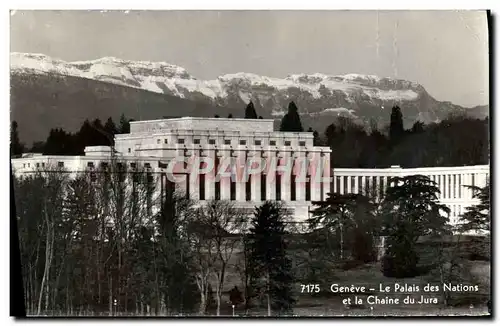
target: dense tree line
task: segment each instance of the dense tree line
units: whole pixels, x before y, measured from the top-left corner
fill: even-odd
[[[382,258],[381,273],[389,277],[408,277],[420,274],[416,239],[423,236],[446,236],[451,230],[447,217],[448,209],[437,201],[439,189],[427,176],[412,176],[392,179],[385,193],[367,191],[363,194],[330,194],[324,202],[315,202],[311,218],[304,223],[292,223],[283,203],[268,201],[251,212],[236,208],[231,202],[212,200],[201,206],[170,187],[158,193],[157,176],[146,171],[132,171],[115,162],[110,166],[82,173],[73,179],[62,169],[52,168],[21,178],[15,178],[15,195],[26,306],[30,314],[208,314],[227,314],[227,298],[237,305],[243,302],[245,311],[256,311],[268,315],[286,315],[292,313],[300,291],[298,282],[319,283],[332,277],[332,270],[370,263]],[[481,204],[469,208],[462,218],[466,231],[488,230],[490,218],[489,207],[489,187],[475,189]],[[229,275],[240,275],[239,288],[228,291]],[[385,251],[380,254],[379,240],[382,235],[386,240]],[[439,266],[447,266],[448,261],[437,255]],[[441,278],[449,277],[443,268]]]
[[[17,177],[14,182],[25,300],[28,314],[88,314],[92,315],[139,314],[219,314],[226,305],[228,273],[234,266],[235,258],[245,251],[251,253],[242,260],[247,278],[251,280],[253,306],[267,306],[256,298],[267,297],[272,314],[289,312],[293,301],[291,297],[292,279],[285,279],[288,264],[282,210],[277,203],[267,203],[253,213],[235,208],[232,203],[224,201],[212,201],[202,207],[173,188],[158,189],[157,176],[146,171],[132,171],[117,161],[109,166],[83,172],[72,178],[61,168],[50,167],[28,176]],[[267,286],[261,287],[260,272],[263,268],[268,271]],[[267,253],[270,238],[276,246],[275,252]],[[279,278],[285,283],[272,282]],[[284,269],[278,270],[277,265],[283,265]],[[250,306],[250,295],[245,303]],[[266,221],[270,222],[272,227],[267,227]]]
[[[11,125],[11,155],[19,155],[25,152],[43,153],[45,155],[83,155],[86,146],[112,146],[114,143],[114,135],[120,133],[130,133],[130,121],[123,114],[117,126],[110,116],[104,124],[98,119],[91,121],[85,120],[79,130],[75,133],[68,132],[62,128],[54,128],[49,131],[49,135],[45,141],[40,141],[34,142],[30,148],[19,142],[17,122],[13,121]]]
[[[396,105],[392,110],[390,124],[386,128],[380,129],[372,122],[369,129],[345,117],[337,117],[321,134],[309,127],[307,132],[313,132],[315,145],[331,147],[332,151],[331,163],[333,167],[354,168],[382,168],[397,165],[406,168],[418,167],[478,165],[489,163],[489,119],[479,120],[460,115],[451,115],[445,120],[427,125],[417,121],[410,129],[405,130],[403,126],[403,110]],[[86,146],[113,145],[113,136],[118,133],[128,133],[130,129],[129,120],[122,116],[117,125],[110,117],[104,124],[98,119],[93,121],[85,120],[77,133],[70,133],[61,128],[52,129],[44,142],[35,142],[29,150],[19,141],[17,124],[14,120],[11,125],[11,155],[18,155],[26,151],[40,152],[55,155],[82,155]],[[301,132],[305,130],[300,119],[299,110],[294,102],[289,102],[288,111],[282,119],[280,127],[281,131]],[[253,103],[249,102],[245,109],[244,115],[246,119],[262,119],[256,113]],[[232,118],[231,113],[227,118]]]
[[[482,120],[474,119],[463,116],[452,116],[440,122],[426,125],[416,121],[410,130],[404,130],[402,124],[402,115],[399,108],[395,107],[391,116],[391,122],[388,132],[378,130],[375,125],[368,131],[349,120],[341,117],[337,122],[328,126],[320,142],[332,149],[332,167],[359,168],[381,168],[399,165],[404,168],[443,166],[457,166],[489,164],[489,119]]]

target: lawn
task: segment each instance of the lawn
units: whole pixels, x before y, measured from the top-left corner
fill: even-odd
[[[399,279],[389,278],[382,275],[379,262],[364,264],[349,269],[337,268],[332,268],[328,278],[319,283],[321,290],[319,294],[301,293],[301,281],[296,282],[294,287],[296,303],[294,309],[294,314],[301,316],[361,316],[402,315],[410,316],[425,315],[443,316],[456,315],[483,315],[488,314],[486,303],[490,297],[490,262],[485,260],[471,260],[471,248],[475,248],[468,239],[456,250],[453,243],[449,242],[446,246],[446,253],[450,254],[454,249],[460,257],[460,271],[453,280],[452,285],[478,286],[477,291],[461,291],[449,292],[448,305],[444,304],[442,291],[432,292],[424,292],[425,285],[429,285],[442,287],[439,270],[435,267],[436,247],[443,244],[432,243],[427,241],[419,243],[418,250],[420,258],[419,265],[423,271],[421,275],[411,278]],[[367,291],[361,294],[332,293],[329,288],[333,283],[342,286],[365,286]],[[240,275],[231,269],[226,280],[225,288],[226,292],[236,285],[240,290],[244,289]],[[370,304],[366,302],[368,296],[388,297],[392,299],[399,298],[399,304]],[[419,287],[419,292],[394,293],[394,287],[397,282],[402,287]],[[227,295],[223,298],[224,306],[221,313],[231,315],[233,310],[228,302],[230,297]],[[363,300],[363,305],[346,304],[342,301],[350,296],[352,301],[355,296]],[[254,308],[247,312],[251,315],[266,315],[268,310],[261,308]],[[392,290],[387,293],[380,292],[380,285],[389,286]],[[407,296],[415,300],[415,304],[404,304],[403,300]],[[240,315],[245,314],[244,307],[236,307],[235,314]],[[422,295],[426,298],[427,302],[418,304]],[[235,254],[232,264],[236,263],[237,259]],[[433,297],[437,302],[431,302]]]

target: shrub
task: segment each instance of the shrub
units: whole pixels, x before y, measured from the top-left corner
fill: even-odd
[[[382,259],[381,270],[384,276],[389,277],[398,278],[413,277],[418,275],[419,273],[417,266],[419,259],[417,254],[413,247],[407,242],[401,242],[401,243],[390,245],[389,246],[385,255]]]

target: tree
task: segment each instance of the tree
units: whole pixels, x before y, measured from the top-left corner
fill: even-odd
[[[317,236],[322,236],[315,241],[322,241],[325,251],[330,255],[323,257],[337,259],[336,248],[340,247],[338,258],[341,260],[345,258],[344,252],[346,247],[351,248],[351,254],[354,259],[365,262],[369,262],[375,260],[374,245],[374,237],[378,232],[378,228],[374,214],[375,206],[369,197],[358,194],[341,194],[333,193],[328,195],[327,201],[321,202],[313,202],[315,208],[312,212],[312,216],[308,221],[309,227],[311,231],[316,231]],[[338,237],[341,240],[337,243]]]
[[[56,244],[58,235],[57,229],[61,221],[63,209],[62,201],[64,192],[65,185],[67,181],[67,175],[59,168],[55,168],[51,171],[39,172],[37,178],[41,178],[43,185],[40,193],[41,199],[41,211],[43,222],[45,229],[45,258],[43,274],[41,281],[37,307],[37,314],[40,315],[42,311],[42,305],[44,302],[43,311],[48,311],[51,300],[52,288],[53,283],[51,281],[54,264],[54,257]]]
[[[490,222],[491,218],[490,213],[490,183],[488,180],[487,185],[481,188],[476,186],[466,186],[473,191],[473,198],[479,199],[479,203],[475,205],[466,208],[466,212],[462,215],[459,221],[459,228],[461,232],[468,232],[472,231],[477,232],[490,232]]]
[[[105,146],[110,145],[110,140],[112,139],[112,135],[107,133],[100,119],[96,119],[92,122],[91,126],[94,130],[93,131],[93,142],[92,146]]]
[[[210,231],[203,222],[193,219],[187,226],[188,230],[190,247],[192,254],[194,267],[194,274],[200,297],[198,313],[204,315],[206,312],[210,297],[209,295],[210,285],[210,276],[213,272],[214,268],[214,262],[216,255],[214,251],[214,240]],[[198,216],[201,215],[197,213]]]
[[[235,306],[240,304],[244,301],[243,298],[241,291],[240,292],[237,286],[233,286],[235,287],[230,291],[229,296],[230,301],[232,305],[236,305]]]
[[[316,146],[320,146],[321,140],[317,131],[312,129],[312,127],[309,127],[307,131],[308,132],[313,133],[313,145]]]
[[[193,263],[192,253],[186,232],[186,227],[195,217],[196,212],[193,201],[188,199],[181,193],[176,192],[171,189],[166,189],[165,199],[160,212],[156,217],[158,227],[158,233],[156,237],[158,245],[157,247],[159,260],[158,263],[162,271],[161,278],[165,285],[162,291],[166,304],[167,309],[172,312],[181,313],[188,311],[192,311],[198,302],[197,288],[193,273],[195,269]]]
[[[296,104],[292,101],[293,102],[290,102],[288,107],[288,111],[283,118],[281,122],[280,131],[297,132],[303,132],[303,129],[298,111]]]
[[[295,301],[292,295],[293,276],[291,270],[291,261],[287,255],[287,243],[284,238],[287,233],[285,226],[285,222],[286,214],[281,204],[274,202],[267,201],[261,206],[256,208],[251,223],[249,238],[249,256],[250,272],[252,276],[252,292],[265,296],[267,302],[268,316],[271,316],[271,309],[275,310],[278,314],[288,314],[292,312],[292,308]]]
[[[403,116],[400,107],[396,105],[392,109],[390,120],[390,127],[389,136],[390,140],[393,145],[398,143],[402,138],[404,133],[403,118]]]
[[[222,293],[226,279],[228,264],[233,254],[236,247],[240,242],[239,233],[243,233],[245,224],[243,211],[234,207],[230,202],[215,200],[211,200],[204,206],[200,208],[197,220],[204,228],[204,236],[212,240],[208,243],[212,248],[205,248],[206,251],[214,250],[213,262],[211,273],[215,282],[215,296],[217,307],[216,315],[220,315],[220,311],[222,300]]]
[[[313,133],[313,145],[316,146],[321,146],[322,144],[321,145],[321,140],[319,136],[319,134],[315,129],[313,132],[311,127],[309,131],[309,132],[312,131]]]
[[[381,213],[384,219],[383,224],[383,234],[387,236],[387,247],[382,266],[384,275],[391,277],[411,277],[417,275],[418,256],[415,248],[417,241],[420,237],[428,235],[432,236],[450,234],[450,229],[448,223],[450,209],[445,205],[439,203],[438,198],[439,190],[435,183],[426,176],[417,175],[402,177],[396,177],[391,179],[382,204]]]
[[[336,127],[334,123],[331,124],[327,126],[329,127],[326,128],[324,133],[325,135],[326,140],[329,145],[333,143],[336,135]]]
[[[18,125],[16,121],[12,121],[11,124],[10,139],[11,137],[11,156],[18,155],[22,154],[25,150],[24,146],[20,141],[18,131]]]
[[[229,119],[233,118],[233,115],[230,113],[227,118],[231,118]]]
[[[420,121],[416,121],[413,125],[411,129],[411,132],[415,134],[424,132],[425,127],[424,123]]]
[[[118,129],[115,124],[111,117],[109,117],[106,122],[103,129],[106,133],[111,136],[110,138],[116,134],[118,133]],[[110,145],[112,145],[111,143]]]
[[[254,107],[254,105],[251,100],[247,106],[246,106],[244,118],[247,119],[257,119],[257,114]]]
[[[45,146],[45,142],[41,141],[35,141],[37,142],[33,142],[31,149],[29,151],[32,153],[43,153],[44,151]]]
[[[44,155],[71,155],[80,154],[79,149],[77,145],[77,138],[75,135],[71,134],[60,128],[50,129],[49,135],[46,141],[44,149]],[[80,152],[83,153],[83,150]]]
[[[130,121],[132,120],[126,119],[126,118],[124,114],[122,114],[120,118],[119,127],[119,133],[123,134],[130,133]]]
[[[216,114],[215,113],[214,118],[220,118],[220,116]]]

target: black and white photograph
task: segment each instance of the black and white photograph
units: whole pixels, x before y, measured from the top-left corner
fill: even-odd
[[[46,10],[11,9],[9,26],[10,168],[10,285],[11,315],[17,317],[181,318],[326,317],[492,317],[492,230],[490,226],[490,112],[491,26],[494,14],[487,10]]]

